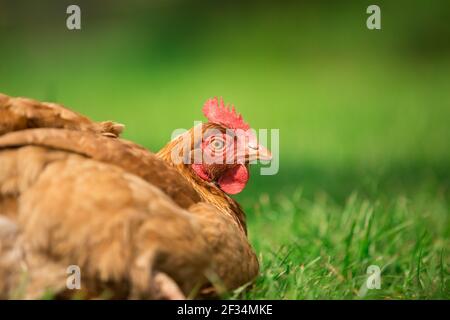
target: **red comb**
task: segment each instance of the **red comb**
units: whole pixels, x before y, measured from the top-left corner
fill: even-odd
[[[202,110],[209,122],[216,123],[223,125],[228,128],[235,129],[240,129],[247,130],[251,127],[243,120],[242,115],[238,114],[235,110],[234,106],[232,105],[230,110],[229,104],[225,106],[222,97],[220,100],[220,105],[216,96],[214,99],[209,99],[204,105]]]

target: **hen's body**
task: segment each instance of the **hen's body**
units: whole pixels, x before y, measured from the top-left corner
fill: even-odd
[[[78,265],[81,271],[82,291],[86,297],[96,297],[108,292],[115,298],[175,298],[191,294],[207,286],[212,279],[220,279],[226,289],[235,288],[253,279],[258,272],[258,262],[246,238],[242,211],[234,201],[214,186],[190,179],[184,171],[141,147],[117,137],[121,130],[120,126],[110,122],[95,123],[58,105],[38,103],[27,99],[14,99],[0,95],[0,294],[2,298],[13,297],[37,298],[49,290],[63,296],[74,293],[66,288],[67,266]],[[212,188],[210,194],[205,194],[204,189]]]

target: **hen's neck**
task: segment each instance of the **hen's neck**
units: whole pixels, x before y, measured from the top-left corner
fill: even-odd
[[[232,217],[243,230],[245,233],[247,232],[245,215],[239,204],[225,193],[212,182],[209,182],[202,179],[193,171],[190,164],[179,163],[179,164],[174,163],[172,156],[172,151],[176,148],[180,147],[180,144],[184,143],[183,136],[180,136],[170,142],[157,153],[159,157],[172,166],[187,180],[198,193],[202,200],[215,206],[222,212],[227,215]],[[184,134],[193,134],[192,129]],[[194,143],[192,143],[189,149],[193,148]]]

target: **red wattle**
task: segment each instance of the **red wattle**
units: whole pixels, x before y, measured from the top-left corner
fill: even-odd
[[[219,178],[218,182],[220,189],[229,194],[236,194],[242,191],[245,187],[249,179],[249,173],[247,167],[244,165],[238,165],[233,167],[228,170]]]

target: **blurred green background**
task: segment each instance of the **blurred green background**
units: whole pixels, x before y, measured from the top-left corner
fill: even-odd
[[[436,221],[430,228],[439,228],[440,248],[448,248],[448,212],[450,172],[450,3],[444,0],[431,2],[415,1],[231,1],[65,1],[0,1],[0,93],[59,102],[97,120],[114,120],[126,124],[125,137],[156,151],[169,141],[172,129],[192,127],[194,120],[202,120],[201,106],[208,97],[221,96],[235,105],[253,128],[280,128],[280,172],[274,176],[260,176],[256,167],[248,188],[237,197],[243,204],[249,215],[252,239],[258,250],[292,242],[290,229],[279,228],[275,233],[282,234],[276,243],[260,243],[258,237],[271,235],[266,226],[284,222],[282,213],[273,220],[258,217],[259,208],[270,198],[291,199],[299,192],[304,200],[314,203],[325,197],[338,208],[345,208],[351,193],[372,202],[402,199],[423,199],[421,208],[432,202],[439,205]],[[66,6],[77,3],[82,9],[82,29],[77,31],[66,30]],[[366,29],[366,7],[377,3],[381,8],[382,30]],[[416,224],[422,223],[419,209]],[[293,220],[302,222],[302,214]]]

